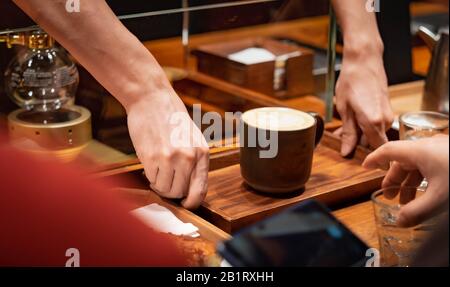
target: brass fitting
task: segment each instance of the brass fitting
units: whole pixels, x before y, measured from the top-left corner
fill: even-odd
[[[0,37],[0,43],[3,42],[5,42],[8,48],[12,48],[13,45],[20,45],[24,46],[26,43],[26,39],[27,37],[23,34],[9,34],[1,36]]]
[[[17,45],[26,46],[31,49],[46,49],[51,48],[54,44],[54,40],[51,36],[44,32],[37,30],[39,31],[34,31],[29,34],[25,34],[21,33],[17,34],[9,34],[0,36],[0,43],[5,42],[8,48],[12,48],[13,45]]]
[[[28,47],[31,49],[48,49],[54,46],[54,40],[51,36],[44,32],[41,31],[37,31],[28,36]]]

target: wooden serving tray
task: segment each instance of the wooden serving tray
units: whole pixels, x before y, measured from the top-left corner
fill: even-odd
[[[241,228],[253,223],[292,205],[308,199],[316,199],[328,205],[334,204],[353,199],[367,194],[380,187],[385,172],[380,170],[367,170],[360,165],[369,152],[369,151],[359,146],[352,159],[343,159],[339,153],[340,145],[340,140],[327,131],[322,141],[315,151],[311,176],[304,191],[288,195],[278,196],[256,192],[246,185],[241,177],[239,165],[234,165],[210,172],[208,193],[199,213],[204,218],[228,233],[233,233]]]

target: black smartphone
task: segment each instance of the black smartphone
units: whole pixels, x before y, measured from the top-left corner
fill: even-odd
[[[302,203],[244,229],[234,235],[232,239],[219,244],[218,249],[219,254],[234,267],[291,267],[304,266],[325,267],[348,266],[365,266],[366,259],[366,253],[368,246],[357,237],[347,228],[335,218],[325,206],[313,200],[309,200]]]

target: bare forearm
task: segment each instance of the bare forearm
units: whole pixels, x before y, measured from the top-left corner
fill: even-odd
[[[80,13],[67,13],[66,8],[66,0],[15,0],[13,1],[60,43],[112,94],[127,108],[140,100],[143,95],[150,95],[156,91],[171,88],[160,66],[146,48],[140,43],[138,39],[126,29],[113,13],[104,0],[81,0]]]
[[[388,96],[388,84],[383,61],[383,44],[378,29],[375,14],[366,9],[367,0],[332,0],[337,18],[343,32],[344,43],[343,60],[341,71],[336,87],[336,107],[343,121],[343,127],[337,130],[336,134],[340,135],[342,141],[341,152],[343,156],[349,155],[357,145],[362,133],[368,144],[375,148],[388,141],[385,133],[392,123],[393,115]]]
[[[336,12],[338,22],[343,32],[344,44],[344,54],[375,54],[380,55],[383,51],[383,44],[378,29],[375,14],[366,10],[366,0],[333,0],[333,5]]]

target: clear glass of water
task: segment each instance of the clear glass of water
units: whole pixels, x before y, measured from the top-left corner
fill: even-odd
[[[384,267],[406,267],[410,266],[418,250],[428,237],[434,225],[434,219],[416,226],[408,228],[404,228],[397,226],[397,220],[400,209],[403,204],[400,201],[400,192],[410,192],[416,194],[416,198],[422,195],[425,192],[415,187],[392,187],[376,191],[371,197],[373,204],[375,215],[377,231],[380,249],[380,265]],[[395,198],[390,199],[384,196],[386,192],[391,194],[395,191],[402,189]]]
[[[409,112],[401,115],[399,119],[400,127],[400,140],[416,140],[420,139],[434,136],[438,134],[448,134],[449,128],[449,119],[448,115],[440,113],[428,111],[420,111],[416,112]],[[425,178],[420,185],[420,188],[424,190],[427,188],[428,184],[427,180]]]
[[[449,124],[449,119],[448,115],[443,114],[435,112],[425,111],[420,111],[418,112],[409,112],[401,115],[399,119],[400,125],[400,140],[417,140],[423,138],[431,137],[437,134],[448,134]]]

